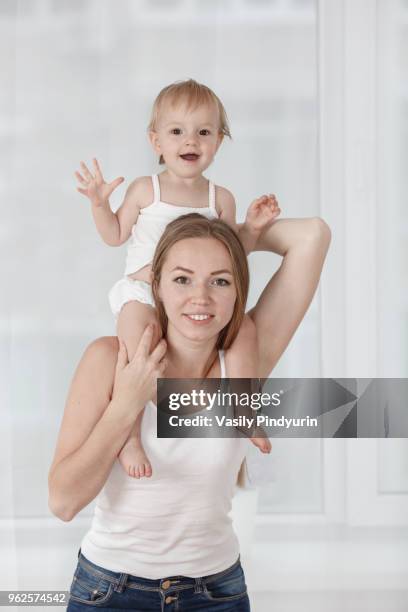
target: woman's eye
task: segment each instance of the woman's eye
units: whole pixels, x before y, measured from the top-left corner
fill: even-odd
[[[184,276],[180,276],[176,278],[175,277],[174,282],[175,282],[179,284],[187,284],[187,283],[189,279],[186,277]]]
[[[200,135],[204,135],[203,136],[211,134],[209,133],[211,132],[207,129],[203,129],[201,130],[200,131]]]
[[[177,135],[181,134],[181,132],[180,128],[173,128],[171,131],[171,133]]]
[[[222,278],[218,278],[214,280],[214,284],[215,284],[218,286],[229,286],[231,283],[226,279]]]

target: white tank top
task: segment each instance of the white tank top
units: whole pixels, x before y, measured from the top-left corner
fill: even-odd
[[[160,187],[158,175],[152,175],[152,179],[154,194],[154,199],[153,203],[146,207],[141,209],[137,221],[132,227],[130,240],[129,240],[126,260],[125,275],[131,274],[139,270],[143,267],[152,262],[156,246],[167,224],[178,217],[185,214],[196,212],[201,214],[209,218],[217,218],[218,214],[216,210],[215,201],[215,185],[209,180],[209,207],[194,207],[180,206],[169,203],[162,202],[160,196]]]
[[[239,470],[248,448],[247,438],[157,439],[156,405],[149,401],[144,412],[141,430],[142,443],[152,465],[153,473],[151,478],[135,479],[127,475],[117,459],[105,484],[98,496],[91,526],[81,542],[81,552],[92,562],[112,571],[153,579],[179,575],[199,577],[223,571],[235,562],[239,554],[239,546],[229,514]],[[226,377],[224,353],[220,351],[221,378]]]

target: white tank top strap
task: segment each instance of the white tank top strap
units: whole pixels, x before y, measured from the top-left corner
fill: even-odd
[[[154,195],[154,202],[159,202],[160,200],[160,186],[159,179],[157,174],[153,174],[151,178],[152,178],[153,187]]]
[[[226,373],[225,354],[224,350],[219,350],[220,370],[220,378],[226,378],[227,374]]]
[[[218,216],[218,214],[216,210],[215,201],[215,186],[213,182],[209,180],[209,207],[216,216]]]

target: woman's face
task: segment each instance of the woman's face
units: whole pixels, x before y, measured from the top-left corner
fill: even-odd
[[[228,324],[232,317],[236,298],[236,289],[230,256],[225,246],[219,241],[213,238],[189,238],[177,242],[170,250],[163,265],[159,289],[159,296],[163,303],[168,319],[168,334],[172,328],[188,339],[196,341],[213,339],[216,341],[221,330]]]

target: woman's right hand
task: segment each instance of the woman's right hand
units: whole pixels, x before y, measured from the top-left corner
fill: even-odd
[[[81,168],[83,174],[77,171],[75,173],[77,180],[81,183],[82,187],[77,187],[78,191],[89,198],[93,206],[98,207],[107,204],[110,196],[116,187],[124,181],[124,177],[119,177],[110,183],[107,183],[104,179],[98,162],[95,157],[93,160],[94,170],[94,176],[83,161],[80,162]]]
[[[129,363],[126,347],[121,340],[116,367],[112,399],[128,410],[134,411],[135,418],[148,401],[155,396],[157,379],[164,373],[167,364],[164,358],[167,348],[166,341],[161,339],[149,355],[153,334],[153,325],[148,325],[143,333],[134,356]]]

